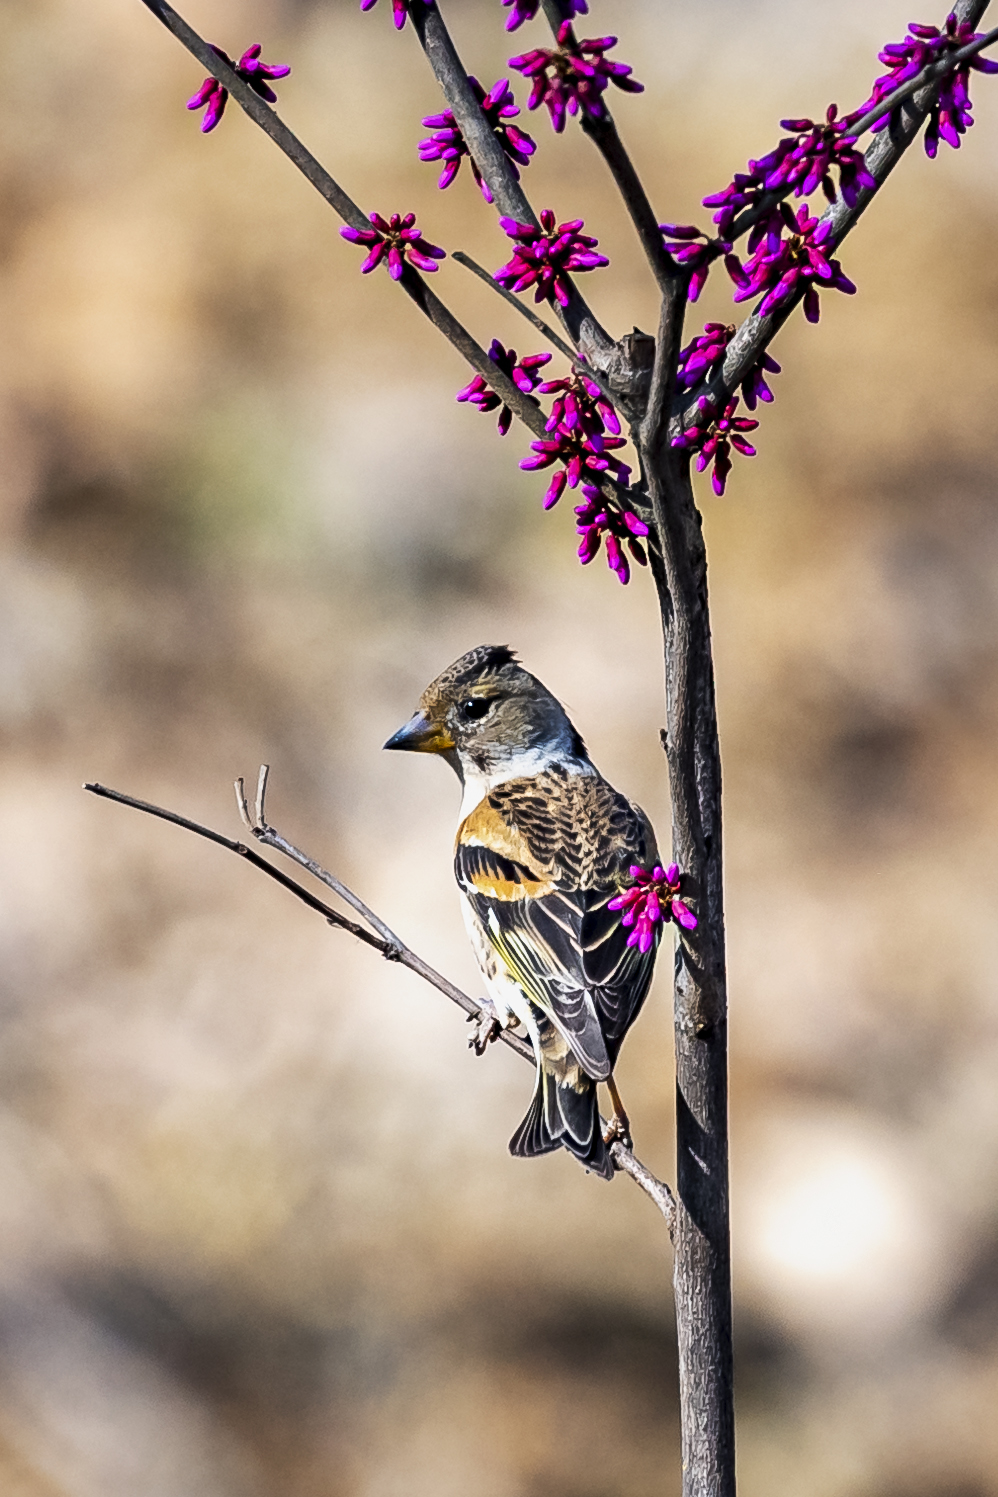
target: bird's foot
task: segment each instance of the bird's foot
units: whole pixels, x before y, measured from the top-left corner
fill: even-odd
[[[476,1055],[480,1056],[484,1054],[489,1044],[497,1039],[502,1030],[502,1026],[495,1013],[488,1010],[483,1010],[476,1015],[468,1015],[468,1022],[475,1026],[469,1041],[469,1047],[474,1049]]]
[[[620,1117],[615,1113],[609,1121],[603,1133],[604,1143],[609,1148],[615,1143],[620,1143],[626,1148],[630,1150],[633,1146],[629,1128],[629,1122],[626,1116]]]
[[[606,1082],[613,1108],[613,1112],[604,1135],[604,1141],[607,1147],[618,1141],[629,1150],[633,1147],[630,1133],[629,1120],[612,1074]]]

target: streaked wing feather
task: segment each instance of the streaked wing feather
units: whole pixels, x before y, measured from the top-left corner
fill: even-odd
[[[509,781],[495,788],[460,827],[454,871],[497,950],[528,997],[551,1016],[590,1075],[605,1077],[649,987],[655,956],[627,946],[628,931],[621,926],[618,912],[606,909],[631,863],[646,864],[657,856],[653,833],[644,815],[599,776],[574,774],[558,766],[531,779]]]

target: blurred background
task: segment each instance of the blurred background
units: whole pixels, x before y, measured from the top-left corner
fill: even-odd
[[[452,399],[469,374],[381,271],[364,280],[330,210],[235,105],[209,138],[184,108],[203,72],[137,0],[5,0],[0,168],[0,798],[0,1492],[15,1497],[643,1497],[680,1490],[669,1245],[656,1211],[628,1180],[591,1180],[563,1154],[526,1165],[505,1152],[531,1091],[527,1067],[499,1046],[476,1061],[457,1011],[216,848],[81,791],[94,778],[240,834],[230,782],[272,763],[271,820],[354,886],[427,960],[478,992],[450,874],[458,788],[441,762],[379,752],[433,675],[473,644],[507,641],[567,704],[602,770],[667,829],[661,651],[647,575],[622,590],[602,562],[579,568],[569,502],[542,514],[543,479],[517,470],[528,442]],[[743,1497],[979,1497],[998,1493],[998,858],[998,518],[994,483],[998,373],[998,85],[976,78],[979,121],[960,152],[911,152],[842,254],[859,296],[824,295],[819,328],[797,317],[778,339],[777,399],[721,501],[704,484],[726,790],[739,1462]],[[662,217],[706,220],[697,200],[776,143],[779,117],[857,105],[911,15],[902,1],[594,0],[583,36],[613,30],[647,92],[611,101]],[[394,32],[387,0],[362,17],[351,0],[188,0],[189,21],[235,56],[253,41],[295,70],[280,87],[281,112],[365,209],[416,209],[430,239],[496,267],[509,247],[466,173],[443,195],[416,155],[421,116],[442,107],[411,30]],[[584,288],[613,333],[656,325],[652,288],[602,165],[574,124],[555,139],[545,113],[526,121],[541,147],[525,181],[534,204],[586,220],[613,262]],[[639,1155],[673,1179],[668,956],[621,1064]],[[498,0],[450,0],[445,11],[466,61],[487,86],[545,34],[540,20],[507,37]],[[482,340],[541,347],[513,312],[449,259],[433,284]],[[728,282],[716,275],[690,321],[731,316]]]

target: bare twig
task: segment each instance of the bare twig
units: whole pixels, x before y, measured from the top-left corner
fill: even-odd
[[[418,4],[411,8],[410,15],[418,38],[477,166],[488,185],[497,206],[503,214],[540,229],[539,221],[494,131],[472,91],[468,77],[437,5],[425,6]],[[551,303],[573,340],[578,344],[584,329],[589,338],[609,350],[615,342],[599,323],[570,277],[565,276],[571,291],[567,308]]]
[[[665,247],[656,215],[604,100],[601,115],[596,119],[583,110],[581,116],[581,126],[602,155],[613,177],[659,287],[664,292],[680,272]],[[542,0],[544,11],[556,40],[561,26],[568,18],[561,0]],[[576,44],[574,29],[570,27],[567,38],[571,46]]]
[[[468,269],[513,307],[560,352],[573,363],[577,360],[577,351],[567,343],[524,302],[506,288],[499,284],[490,273],[463,251],[454,251],[451,256],[453,260]]]
[[[184,828],[233,852],[265,873],[298,897],[310,908],[322,914],[330,924],[345,930],[386,957],[397,959],[387,948],[387,943],[377,938],[327,905],[247,846],[167,809],[137,799],[95,782],[87,782],[83,788],[96,795],[131,807]],[[248,811],[244,819],[249,823]]]
[[[461,1008],[471,1019],[480,1020],[496,1016],[489,1002],[476,1002],[416,955],[352,890],[277,833],[265,820],[265,799],[270,766],[260,766],[254,819],[250,817],[242,778],[235,780],[235,793],[240,816],[260,841],[277,849],[304,868],[346,900],[378,932],[374,935],[347,919],[246,846],[188,818],[91,781],[82,788],[92,793],[169,822],[234,852],[286,888],[310,908],[322,914],[328,923],[346,931],[391,960],[409,968]],[[675,1217],[675,1200],[668,1186],[652,1174],[623,1144],[615,1141],[610,1150],[615,1167],[632,1178],[662,1212],[671,1234]],[[536,1063],[530,1042],[502,1028],[496,1037],[532,1065]]]
[[[610,389],[602,373],[595,369],[560,337],[518,297],[494,280],[493,276],[463,251],[452,252],[451,258],[468,269],[504,299],[549,340],[570,362],[574,368],[586,374],[599,388],[604,398],[611,404],[617,404],[617,398]]]

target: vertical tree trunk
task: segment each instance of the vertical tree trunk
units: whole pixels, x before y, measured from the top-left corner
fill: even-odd
[[[664,446],[643,456],[661,551],[651,559],[660,600],[665,650],[667,728],[662,738],[668,762],[672,803],[673,854],[697,903],[698,928],[681,936],[676,959],[674,998],[677,1100],[677,1213],[674,1277],[679,1353],[684,1497],[732,1497],[735,1490],[727,1123],[727,1038],[721,830],[721,778],[707,594],[706,557],[700,518],[694,501],[687,457]]]

